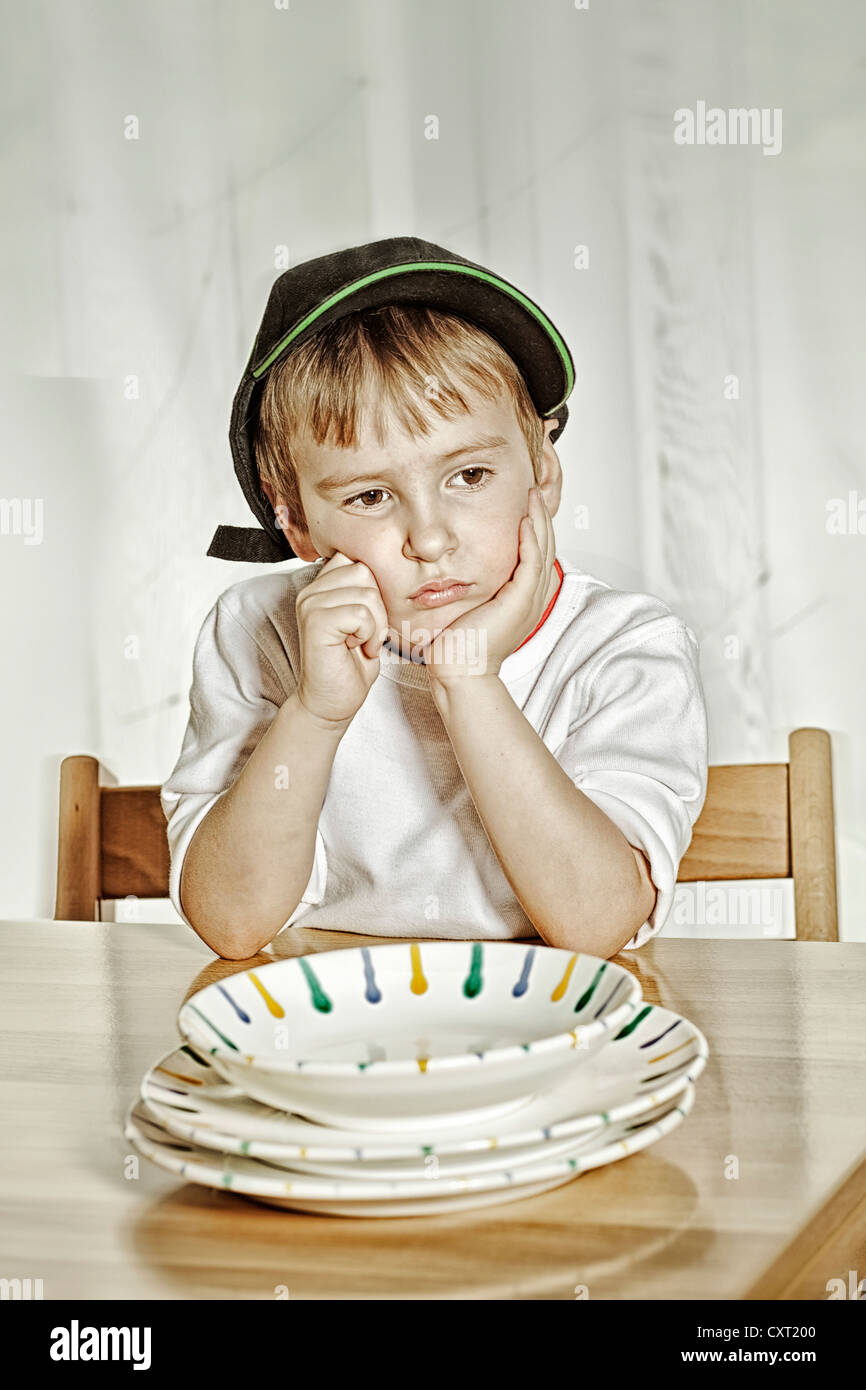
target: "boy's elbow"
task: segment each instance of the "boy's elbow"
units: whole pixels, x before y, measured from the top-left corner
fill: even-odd
[[[240,962],[256,959],[261,952],[268,943],[267,942],[255,947],[243,948],[230,947],[221,949],[213,947],[216,953],[220,958],[231,961]]]
[[[658,890],[652,878],[650,864],[644,852],[631,845],[639,875],[639,891],[638,925],[632,935],[647,921],[654,910],[658,899]]]
[[[204,944],[217,955],[225,960],[244,961],[254,957],[276,937],[283,924],[272,932],[252,934],[249,930],[239,931],[236,924],[218,922],[211,917],[199,917],[196,912],[192,912],[182,903],[184,917],[190,927]]]
[[[252,959],[277,936],[285,925],[287,917],[272,929],[254,931],[248,927],[240,929],[236,920],[220,921],[212,912],[208,913],[205,903],[198,902],[195,887],[195,874],[187,874],[188,856],[182,867],[179,890],[181,914],[187,923],[207,947],[224,960],[241,961]]]
[[[276,928],[254,931],[249,928],[239,930],[236,922],[217,922],[209,918],[206,925],[198,926],[195,918],[189,917],[190,924],[203,942],[221,958],[233,961],[245,961],[255,957],[274,940],[285,924],[284,920]]]
[[[619,953],[633,938],[644,924],[648,921],[657,901],[658,891],[652,880],[649,862],[643,852],[634,846],[630,846],[634,857],[638,874],[638,884],[636,892],[636,906],[633,912],[629,914],[628,921],[615,935],[607,956],[607,959]]]
[[[236,930],[216,927],[210,923],[206,929],[201,929],[191,920],[191,924],[197,935],[215,954],[224,959],[234,961],[245,961],[255,958],[278,934],[281,927],[270,933],[253,936],[239,936]]]
[[[630,845],[635,862],[636,881],[630,894],[622,892],[622,902],[629,904],[611,929],[607,908],[603,914],[603,920],[592,924],[585,922],[578,929],[569,914],[568,923],[541,923],[533,920],[533,924],[547,944],[581,952],[588,952],[602,959],[609,959],[615,956],[630,942],[650,916],[655,907],[658,892],[651,878],[649,863],[642,851]]]

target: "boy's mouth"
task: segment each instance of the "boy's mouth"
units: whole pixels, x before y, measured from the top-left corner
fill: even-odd
[[[422,588],[409,597],[409,601],[422,608],[434,608],[453,601],[469,593],[473,586],[472,582],[453,581],[437,581],[436,583]]]

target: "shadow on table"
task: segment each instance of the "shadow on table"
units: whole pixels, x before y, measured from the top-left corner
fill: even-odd
[[[666,1297],[657,1289],[662,1274],[683,1286],[679,1271],[700,1265],[717,1235],[692,1224],[699,1196],[690,1178],[674,1163],[646,1152],[582,1174],[557,1190],[496,1207],[450,1215],[391,1218],[349,1218],[273,1210],[234,1193],[187,1184],[154,1204],[129,1230],[138,1258],[177,1288],[177,1297],[273,1299],[362,1298],[543,1299]],[[672,1208],[677,1214],[675,1226],[669,1225]]]

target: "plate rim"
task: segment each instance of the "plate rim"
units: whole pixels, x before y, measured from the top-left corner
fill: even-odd
[[[431,1191],[431,1179],[424,1179],[418,1186],[404,1180],[382,1183],[367,1181],[360,1185],[347,1181],[317,1179],[306,1175],[286,1181],[279,1178],[259,1178],[207,1165],[194,1159],[169,1161],[159,1145],[140,1135],[133,1114],[136,1105],[131,1106],[124,1124],[124,1136],[132,1141],[140,1152],[157,1166],[199,1185],[249,1195],[281,1196],[274,1186],[305,1201],[341,1199],[355,1201],[423,1198],[437,1193],[444,1196],[473,1192],[508,1191],[570,1171],[575,1175],[641,1151],[677,1128],[688,1116],[694,1104],[696,1086],[690,1082],[684,1090],[680,1104],[674,1104],[657,1120],[629,1139],[614,1140],[581,1156],[559,1159],[517,1181],[504,1168],[497,1181],[493,1173],[477,1179],[470,1178],[435,1180],[435,1186]],[[192,1176],[191,1170],[204,1170],[201,1176]],[[327,1194],[316,1190],[323,1187],[333,1189]],[[149,1149],[161,1153],[156,1159]]]

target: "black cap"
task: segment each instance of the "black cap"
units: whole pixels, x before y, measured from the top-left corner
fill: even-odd
[[[250,508],[262,524],[256,527],[218,526],[206,554],[228,560],[270,563],[292,559],[296,554],[278,525],[274,510],[261,487],[254,457],[254,426],[264,381],[272,365],[324,326],[356,310],[388,304],[421,304],[468,320],[497,340],[519,367],[539,416],[559,419],[549,438],[556,441],[569,416],[565,402],[574,384],[574,367],[568,347],[551,321],[531,299],[499,275],[444,248],[414,237],[394,237],[338,251],[305,262],[282,273],[271,287],[264,315],[233,403],[229,435],[235,471]]]

